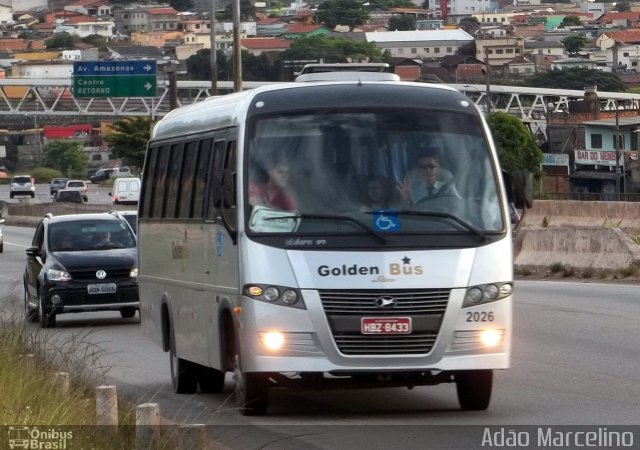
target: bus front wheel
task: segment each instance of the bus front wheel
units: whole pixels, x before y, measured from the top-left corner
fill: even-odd
[[[492,390],[493,370],[470,370],[456,373],[455,378],[458,399],[460,406],[463,410],[486,410],[489,406]]]
[[[233,361],[233,374],[235,389],[236,404],[243,415],[263,415],[266,413],[268,404],[268,382],[266,374],[243,372],[240,365],[240,356],[236,354]]]

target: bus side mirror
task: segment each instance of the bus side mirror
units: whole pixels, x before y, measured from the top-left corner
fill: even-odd
[[[512,181],[513,183],[515,203],[516,207],[523,209],[526,208],[531,208],[533,204],[534,180],[534,172],[523,171],[521,172],[516,172],[512,174]]]
[[[507,190],[507,195],[509,202],[513,202],[516,208],[523,209],[532,207],[533,202],[534,180],[534,172],[520,171],[507,174],[505,182]]]
[[[237,228],[236,187],[236,173],[229,170],[225,170],[222,181],[222,208],[219,209],[221,219],[234,244],[237,242]]]

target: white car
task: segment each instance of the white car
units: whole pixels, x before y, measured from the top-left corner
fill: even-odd
[[[63,190],[68,191],[79,191],[82,195],[85,202],[88,201],[88,187],[84,181],[80,180],[68,180]]]
[[[10,198],[12,199],[16,196],[23,196],[21,195],[31,196],[31,198],[35,198],[35,182],[34,178],[30,175],[17,175],[19,176],[14,176],[10,184]]]
[[[3,251],[3,239],[2,230],[0,226],[0,253],[4,252]],[[4,223],[5,221],[5,219],[0,219],[0,225]]]

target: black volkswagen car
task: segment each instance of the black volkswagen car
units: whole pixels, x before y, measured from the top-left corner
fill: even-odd
[[[26,249],[27,261],[24,276],[24,304],[26,320],[33,322],[39,321],[42,328],[55,327],[57,314],[79,312],[117,310],[125,318],[133,317],[139,309],[137,255],[136,239],[130,227],[123,218],[113,214],[96,213],[54,216],[47,214],[36,228],[31,247]]]

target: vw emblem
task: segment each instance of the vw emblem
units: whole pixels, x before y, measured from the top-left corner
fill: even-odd
[[[96,273],[96,278],[101,279],[105,279],[107,275],[107,273],[103,270],[98,270]]]
[[[395,298],[386,296],[376,298],[374,303],[378,308],[395,307],[397,301]]]

